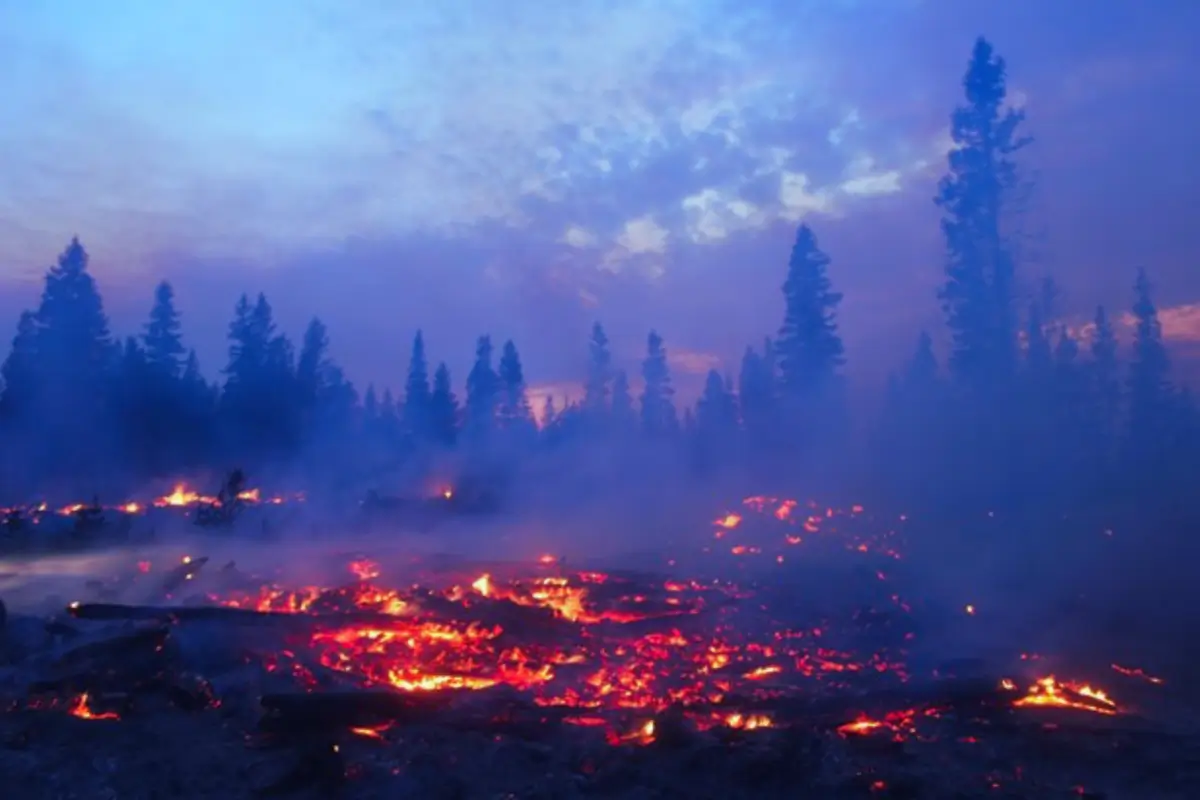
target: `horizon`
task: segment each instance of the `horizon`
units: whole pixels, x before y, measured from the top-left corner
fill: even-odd
[[[224,334],[238,294],[264,291],[293,340],[313,314],[330,326],[332,353],[358,387],[400,388],[412,334],[424,330],[433,361],[446,360],[461,387],[476,334],[517,340],[535,393],[579,387],[586,369],[586,332],[595,319],[606,324],[618,364],[633,367],[650,327],[663,333],[683,396],[694,396],[709,367],[735,374],[743,349],[776,332],[781,286],[795,224],[809,222],[832,259],[830,278],[846,298],[839,316],[853,384],[872,388],[909,356],[921,328],[941,342],[943,326],[935,295],[943,260],[932,195],[945,163],[948,123],[974,36],[987,34],[1008,64],[1011,102],[1025,107],[1037,190],[1028,222],[1037,255],[1021,266],[1028,283],[1052,274],[1064,289],[1064,317],[1082,323],[1101,302],[1115,315],[1127,311],[1138,266],[1154,280],[1166,336],[1188,372],[1200,341],[1200,281],[1193,264],[1200,240],[1185,218],[1200,190],[1185,181],[1197,125],[1188,49],[1180,16],[1199,12],[1179,2],[1145,9],[1123,1],[1085,19],[1064,2],[963,8],[940,2],[809,4],[788,13],[770,2],[736,15],[727,4],[621,4],[613,16],[591,5],[566,13],[500,15],[487,6],[468,22],[455,8],[419,14],[311,2],[284,16],[276,3],[235,14],[218,2],[164,16],[143,3],[115,4],[102,25],[85,3],[6,9],[1,43],[12,57],[0,80],[12,101],[0,111],[0,285],[0,323],[12,332],[20,309],[34,306],[41,274],[74,233],[88,248],[115,335],[139,330],[159,279],[175,284],[187,342],[197,347],[205,375],[215,379],[224,360]]]

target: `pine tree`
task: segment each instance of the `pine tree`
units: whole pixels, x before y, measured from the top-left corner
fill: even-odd
[[[329,338],[326,326],[317,318],[312,318],[305,331],[296,368],[300,405],[307,412],[311,412],[315,408],[328,376],[327,373],[331,365],[328,356]]]
[[[1146,458],[1161,452],[1168,442],[1168,427],[1173,416],[1173,394],[1169,380],[1170,367],[1157,310],[1152,298],[1152,287],[1145,271],[1139,269],[1135,285],[1135,301],[1132,309],[1135,325],[1132,359],[1128,374],[1129,422],[1128,434],[1130,448],[1135,455]]]
[[[67,480],[81,485],[105,479],[113,438],[118,435],[111,422],[118,416],[112,392],[115,387],[113,377],[119,366],[120,348],[112,342],[101,298],[88,268],[88,255],[77,239],[72,240],[46,275],[40,302],[35,315],[36,389],[37,404],[24,422],[24,430],[39,437],[39,445],[30,456],[29,472],[43,480]]]
[[[445,363],[440,363],[435,371],[430,401],[430,429],[433,440],[445,446],[452,446],[456,441],[458,433],[459,415],[458,401],[453,390],[449,371]]]
[[[235,306],[234,317],[228,328],[228,337],[229,343],[227,364],[223,371],[226,377],[224,392],[227,397],[233,396],[244,387],[252,387],[259,374],[266,357],[267,342],[262,331],[256,331],[253,317],[254,309],[247,295],[243,293]]]
[[[478,338],[476,348],[476,358],[467,379],[465,411],[466,417],[466,432],[475,437],[486,436],[495,424],[498,396],[499,381],[493,365],[493,347],[490,336],[485,335]]]
[[[500,388],[497,414],[499,425],[502,429],[526,429],[532,426],[532,412],[527,394],[523,370],[517,348],[512,340],[507,340],[503,346],[498,369],[498,377]]]
[[[601,323],[596,322],[593,326],[589,343],[589,360],[587,378],[584,389],[583,410],[592,417],[598,419],[604,417],[608,411],[610,387],[613,378],[608,338]]]
[[[678,429],[678,418],[673,401],[674,391],[671,381],[666,351],[661,337],[654,330],[648,334],[646,355],[642,363],[643,390],[641,398],[641,419],[643,431],[651,438],[658,438],[674,434]]]
[[[327,456],[332,448],[342,449],[351,435],[358,398],[353,385],[346,379],[343,371],[329,356],[329,337],[327,328],[322,321],[314,317],[307,326],[295,368],[296,404],[294,411],[298,438],[311,442],[321,438],[321,452]],[[277,368],[282,376],[278,380],[286,381],[290,371],[290,354],[276,355],[284,362]]]
[[[812,397],[830,386],[844,360],[844,348],[837,329],[836,312],[843,295],[833,291],[826,270],[830,260],[819,248],[811,228],[803,224],[798,230],[789,262],[787,278],[783,286],[785,302],[785,318],[775,345],[778,355],[782,390],[785,396],[794,401]]]
[[[58,258],[57,264],[47,272],[40,304],[36,314],[39,360],[52,379],[69,387],[95,387],[110,363],[111,343],[102,301],[88,269],[88,255],[76,237]]]
[[[181,373],[187,352],[182,342],[180,318],[174,304],[174,292],[170,283],[163,281],[157,285],[149,319],[145,326],[142,336],[142,346],[145,352],[147,364],[157,374],[165,378],[173,379],[178,378]]]
[[[0,375],[3,379],[3,393],[0,397],[0,413],[7,422],[28,417],[36,411],[38,386],[37,342],[38,329],[34,312],[27,310],[21,313],[9,353],[0,369]]]
[[[1021,185],[1013,156],[1030,141],[1017,136],[1017,130],[1024,119],[1024,112],[1004,106],[1007,96],[1005,63],[982,37],[976,43],[963,83],[967,103],[952,114],[951,136],[955,146],[948,154],[948,174],[940,181],[935,203],[944,211],[941,225],[947,248],[946,280],[939,294],[952,336],[951,372],[965,383],[978,387],[992,380],[1003,380],[1015,372],[1017,337],[1015,298],[1015,253],[1006,227]]]
[[[418,330],[414,337],[405,384],[403,417],[408,433],[418,441],[424,440],[428,435],[431,394],[424,340],[422,331]]]
[[[294,348],[287,337],[277,332],[271,307],[264,295],[260,293],[253,305],[245,294],[239,299],[229,330],[229,359],[224,371],[226,381],[220,398],[225,428],[236,457],[254,459],[281,456],[297,444],[301,422],[297,402],[296,368]]]
[[[202,387],[208,390],[208,384],[204,379],[200,369],[197,355],[194,349],[188,351],[184,364],[181,380],[186,388]]]

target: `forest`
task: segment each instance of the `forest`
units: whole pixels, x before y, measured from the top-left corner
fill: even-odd
[[[330,333],[318,318],[311,321],[297,343],[278,328],[265,295],[239,297],[228,330],[228,358],[214,381],[185,342],[171,284],[159,283],[140,333],[122,338],[113,334],[82,242],[73,238],[46,274],[39,304],[21,315],[2,369],[0,416],[4,501],[46,492],[124,491],[142,482],[232,467],[285,473],[307,484],[373,485],[399,474],[420,475],[442,456],[514,469],[548,456],[572,458],[603,449],[615,471],[644,460],[647,451],[668,455],[653,464],[692,479],[732,472],[847,485],[911,504],[1074,508],[1097,502],[1133,504],[1181,498],[1200,473],[1200,417],[1189,393],[1174,381],[1147,271],[1131,272],[1128,309],[1097,308],[1089,325],[1067,325],[1053,277],[1032,277],[1021,262],[1019,201],[1030,183],[1020,165],[1021,152],[1033,142],[1024,133],[1024,113],[1006,104],[1005,62],[980,38],[963,79],[963,104],[951,114],[952,147],[936,194],[945,246],[941,300],[949,348],[939,364],[933,334],[922,331],[907,365],[893,376],[878,419],[851,419],[846,409],[845,351],[838,327],[839,293],[813,227],[800,225],[788,262],[780,268],[785,313],[778,328],[745,351],[736,375],[711,371],[694,408],[676,402],[663,336],[650,330],[640,365],[616,364],[601,321],[581,348],[582,399],[532,409],[518,346],[479,335],[472,367],[461,383],[430,355],[420,330],[413,337],[404,384],[398,392],[355,387],[328,354]],[[1136,322],[1129,342],[1116,322],[1127,310]]]

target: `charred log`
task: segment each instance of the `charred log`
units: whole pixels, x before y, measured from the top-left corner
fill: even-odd
[[[267,714],[263,721],[264,728],[272,730],[305,729],[328,730],[332,728],[362,727],[391,722],[409,722],[428,718],[433,714],[448,707],[452,699],[450,695],[435,692],[406,694],[393,691],[361,691],[263,694],[260,702]]]

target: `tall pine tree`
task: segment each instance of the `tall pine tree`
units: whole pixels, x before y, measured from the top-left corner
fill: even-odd
[[[493,346],[490,335],[483,335],[477,339],[475,360],[467,378],[465,407],[466,423],[466,433],[473,438],[485,438],[495,426],[498,398],[499,380],[493,365]]]
[[[935,201],[943,213],[941,225],[947,248],[946,280],[939,294],[952,336],[950,369],[963,383],[977,387],[1011,377],[1016,368],[1017,334],[1015,255],[1009,222],[1022,187],[1013,156],[1030,141],[1016,134],[1025,117],[1022,111],[1007,107],[1006,66],[982,37],[976,42],[963,84],[967,102],[952,114],[951,137],[954,144],[948,155],[948,173],[940,182]]]
[[[608,337],[601,323],[597,322],[593,325],[589,342],[589,359],[582,406],[585,413],[595,420],[603,419],[608,413],[610,389],[613,377]]]
[[[455,444],[458,434],[460,410],[457,398],[453,390],[449,371],[446,363],[440,363],[435,371],[430,401],[429,427],[433,440],[443,446],[449,447]]]
[[[838,331],[836,313],[843,295],[833,291],[826,271],[830,260],[819,248],[810,226],[802,225],[797,232],[783,289],[785,304],[785,318],[775,343],[782,393],[793,403],[814,397],[831,386],[844,359],[844,347]]]
[[[429,421],[431,394],[425,345],[422,331],[418,330],[414,336],[405,384],[403,418],[409,435],[419,442],[425,440],[429,434]]]
[[[1169,380],[1170,367],[1157,309],[1152,299],[1152,287],[1145,270],[1139,269],[1135,284],[1135,301],[1132,308],[1135,325],[1132,355],[1127,382],[1128,390],[1128,448],[1134,462],[1144,466],[1146,462],[1162,455],[1169,442],[1170,426],[1174,416],[1173,392]]]
[[[643,433],[652,438],[661,438],[678,432],[678,418],[673,400],[674,390],[672,386],[666,350],[661,336],[654,330],[648,334],[646,355],[642,363],[643,391],[641,397],[641,418]]]
[[[499,394],[497,416],[501,429],[527,431],[533,427],[532,422],[533,418],[522,366],[516,346],[512,340],[507,340],[503,346],[498,368]]]
[[[149,319],[142,334],[142,344],[148,365],[152,371],[166,378],[178,378],[182,371],[187,351],[182,342],[180,318],[174,303],[174,292],[170,283],[164,281],[157,284]]]

